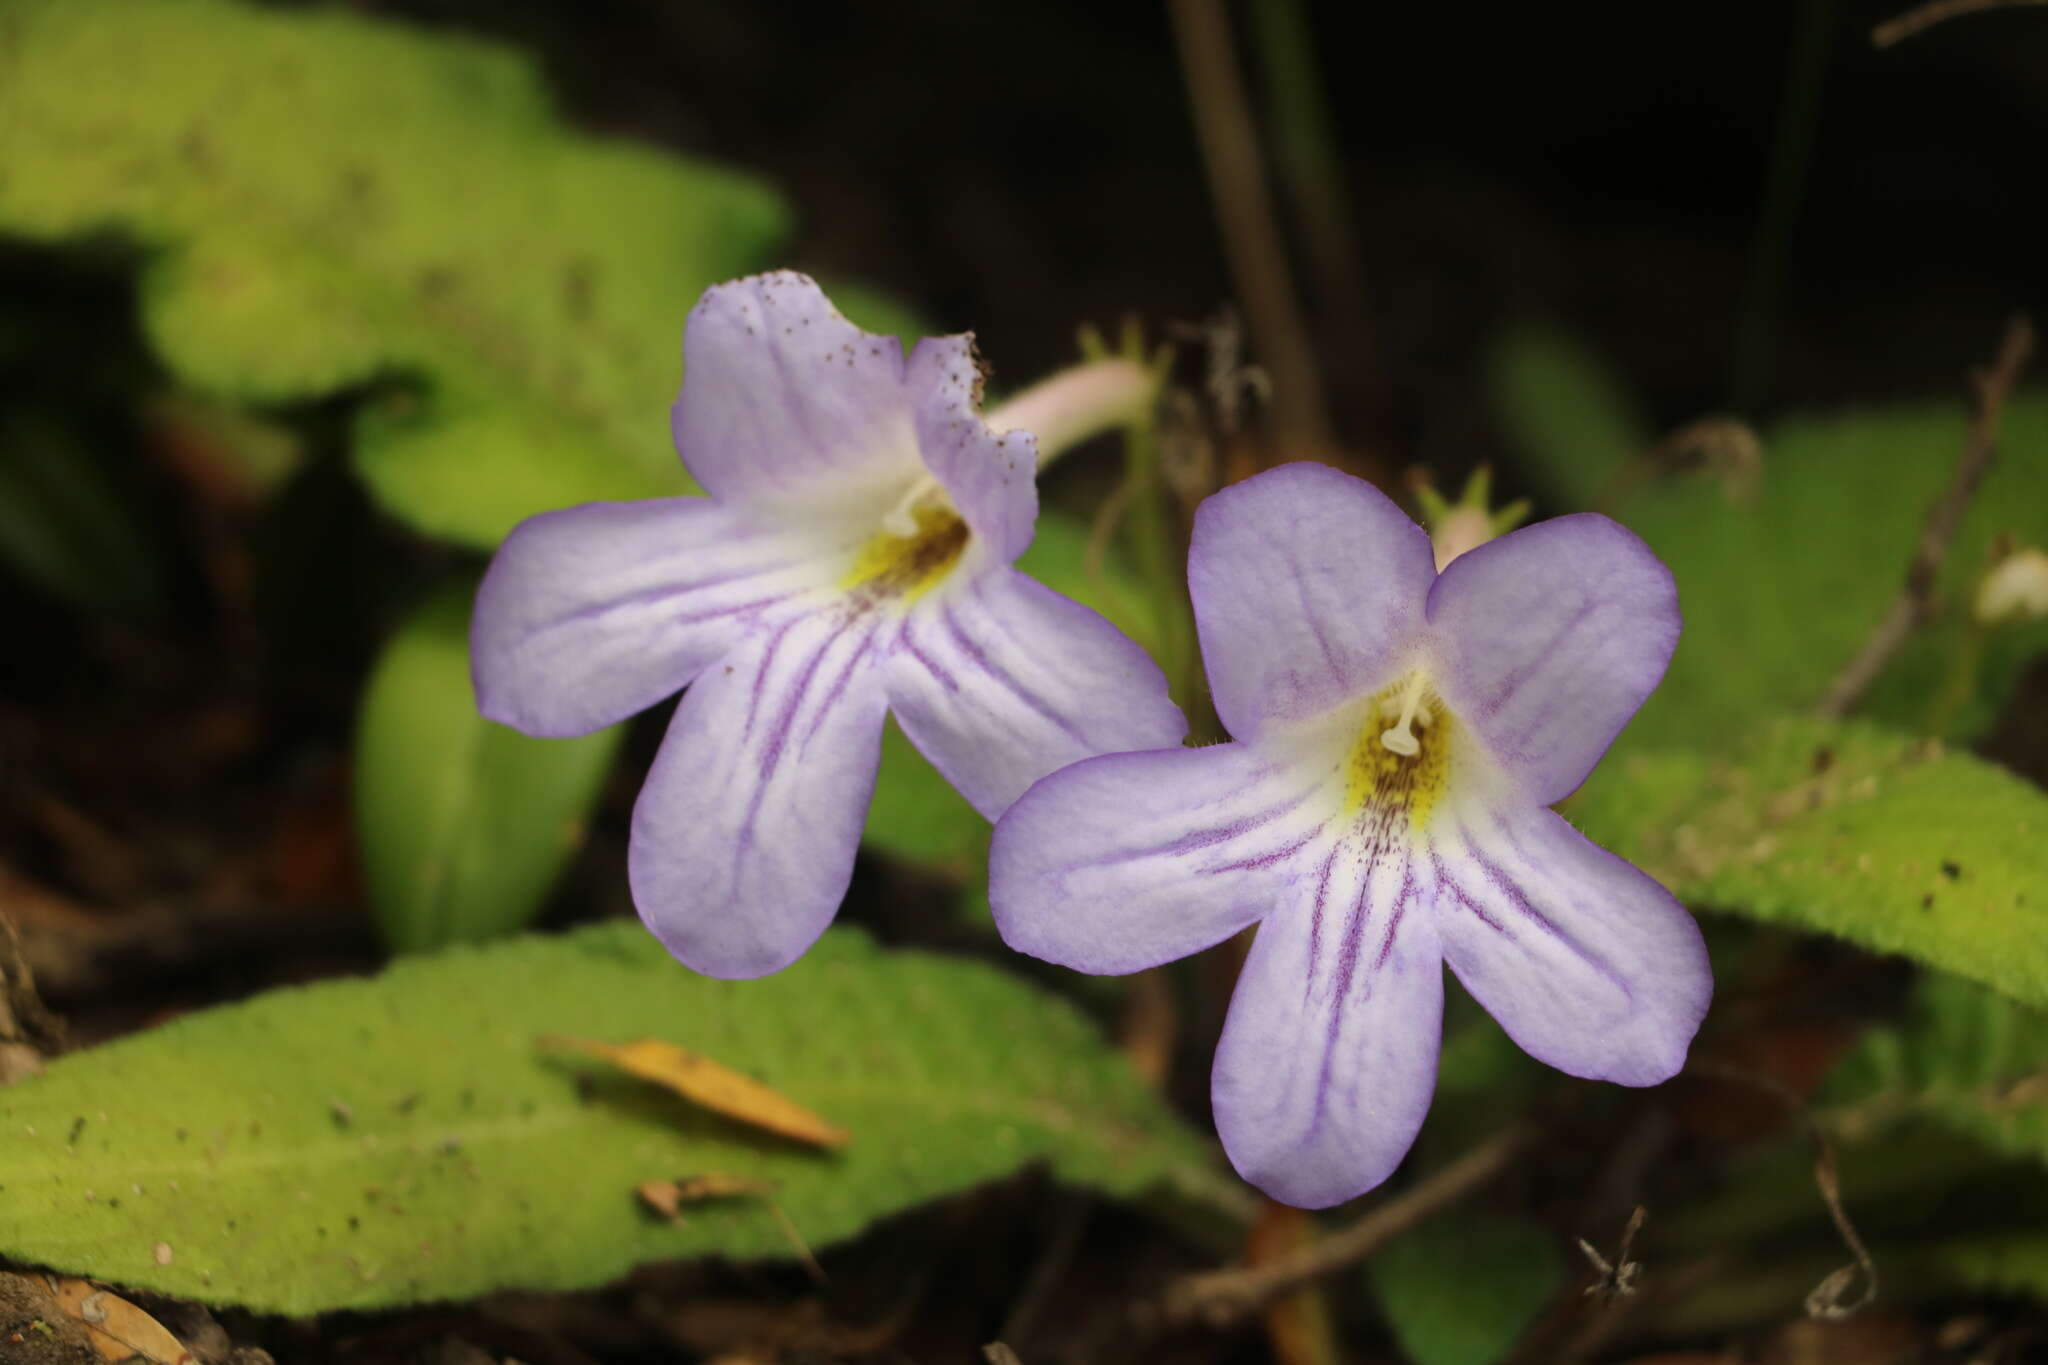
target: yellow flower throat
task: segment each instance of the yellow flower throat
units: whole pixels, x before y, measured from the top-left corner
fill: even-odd
[[[1448,785],[1450,748],[1454,727],[1449,712],[1434,698],[1421,675],[1412,675],[1376,694],[1368,704],[1345,764],[1345,810],[1363,824],[1385,825],[1404,813],[1414,831],[1423,828]]]
[[[916,529],[909,535],[899,535],[887,529],[876,535],[859,550],[840,587],[865,598],[913,601],[931,589],[949,573],[963,555],[970,534],[967,526],[952,509],[923,502],[910,511]]]

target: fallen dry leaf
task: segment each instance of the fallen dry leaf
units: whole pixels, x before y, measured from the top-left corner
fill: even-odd
[[[670,1180],[646,1181],[636,1188],[636,1193],[645,1205],[672,1221],[681,1222],[681,1209],[684,1205],[714,1199],[745,1196],[770,1197],[776,1189],[775,1182],[728,1173],[713,1172]]]
[[[122,1298],[83,1279],[50,1279],[51,1293],[62,1311],[82,1324],[93,1346],[106,1361],[127,1361],[138,1358],[156,1365],[193,1365],[195,1358],[175,1336],[148,1314]]]
[[[698,1105],[787,1138],[828,1148],[847,1143],[850,1134],[764,1085],[689,1050],[659,1040],[645,1039],[619,1045],[577,1038],[554,1037],[537,1040],[541,1046],[569,1049],[602,1059],[635,1076],[660,1085]]]

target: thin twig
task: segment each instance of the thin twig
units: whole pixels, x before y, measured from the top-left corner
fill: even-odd
[[[1815,709],[1823,718],[1839,718],[1855,708],[1914,629],[1932,616],[1936,605],[1935,582],[1969,501],[1995,459],[2001,409],[2031,355],[2034,338],[2032,325],[2024,315],[2017,315],[2009,322],[1992,365],[1971,373],[1974,407],[1966,438],[1946,491],[1929,509],[1899,596],[1859,651],[1833,680]]]
[[[1831,1220],[1855,1260],[1824,1277],[1807,1296],[1804,1307],[1810,1318],[1833,1320],[1854,1316],[1875,1299],[1880,1285],[1876,1264],[1843,1207],[1833,1147],[1798,1093],[1773,1076],[1711,1061],[1697,1060],[1687,1065],[1688,1072],[1746,1085],[1772,1096],[1806,1131],[1816,1150],[1814,1178]],[[1861,1279],[1863,1292],[1853,1299],[1845,1298],[1847,1290]]]
[[[2028,4],[2048,3],[2048,0],[1933,0],[1874,27],[1871,34],[1872,45],[1880,49],[1888,48],[1929,28],[1952,19],[1973,13]]]
[[[1333,445],[1320,375],[1299,304],[1263,168],[1259,142],[1232,44],[1229,21],[1221,0],[1171,0],[1169,8],[1201,151],[1230,267],[1264,364],[1273,377],[1273,410],[1284,436],[1320,449]]]
[[[1502,1131],[1404,1193],[1380,1205],[1345,1228],[1267,1263],[1189,1275],[1173,1283],[1155,1300],[1139,1307],[1137,1315],[1149,1329],[1168,1329],[1198,1324],[1221,1328],[1244,1320],[1278,1297],[1357,1262],[1496,1177],[1531,1142],[1534,1132],[1523,1127]]]

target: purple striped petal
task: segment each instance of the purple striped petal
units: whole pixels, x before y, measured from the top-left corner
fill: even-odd
[[[1576,514],[1525,527],[1464,554],[1447,566],[1428,596],[1428,618],[1437,643],[1437,688],[1456,716],[1479,733],[1499,763],[1520,780],[1534,805],[1554,804],[1575,790],[1661,679],[1678,639],[1681,620],[1672,574],[1636,535],[1598,514]]]
[[[686,323],[684,383],[671,420],[679,454],[699,483],[716,498],[732,505],[814,510],[872,524],[924,470],[919,459],[912,393],[905,385],[905,359],[898,339],[864,332],[842,317],[812,279],[781,270],[708,288]]]
[[[706,975],[741,979],[775,972],[799,957],[832,921],[849,882],[856,848],[876,778],[885,705],[877,656],[883,617],[828,609],[757,633],[690,687],[676,713],[633,813],[628,869],[634,901],[646,923],[680,961]]]
[[[1678,1072],[1709,1003],[1712,986],[1706,950],[1696,922],[1666,890],[1637,868],[1586,840],[1559,815],[1530,805],[1468,803],[1432,822],[1430,856],[1439,885],[1438,914],[1446,958],[1464,986],[1530,1055],[1568,1074],[1638,1086],[1658,1083]]]
[[[1306,900],[1329,810],[1322,774],[1302,774],[1240,742],[1203,748],[1120,754],[1091,759],[1061,770],[1030,789],[997,823],[990,854],[990,902],[998,928],[1011,948],[1092,974],[1139,971],[1207,948],[1263,917],[1274,905]]]
[[[814,551],[782,534],[762,532],[707,499],[676,499],[593,504],[536,515],[515,528],[496,555],[478,591],[471,627],[472,672],[482,714],[532,735],[558,737],[589,733],[637,712],[676,692],[765,617],[795,609],[821,581]]]
[[[970,334],[920,340],[909,357],[905,384],[916,405],[916,432],[924,463],[990,556],[1004,565],[1012,562],[1031,544],[1037,512],[1037,442],[1032,432],[1017,430],[998,435],[985,424],[978,410],[981,380]]]
[[[1101,616],[1005,566],[979,574],[962,574],[914,604],[905,615],[886,670],[890,704],[906,736],[981,813],[994,820],[1036,780],[1071,763],[1103,753],[1177,745],[1185,730],[1184,719],[1168,697],[1164,675],[1146,653]]]
[[[1414,1141],[1432,1097],[1441,1038],[1442,969],[1426,871],[1409,863],[1403,850],[1369,858],[1353,840],[1328,850],[1294,902],[1264,920],[1237,984],[1213,1067],[1212,1098],[1218,1132],[1239,1174],[1275,1199],[1298,1207],[1321,1208],[1344,1202],[1380,1184],[1396,1169]]]
[[[1248,739],[1270,723],[1302,720],[1392,681],[1418,637],[1435,564],[1428,536],[1372,485],[1326,466],[1299,462],[1267,471],[1209,497],[1196,512],[1189,558],[1189,584],[1216,711],[1233,736]]]

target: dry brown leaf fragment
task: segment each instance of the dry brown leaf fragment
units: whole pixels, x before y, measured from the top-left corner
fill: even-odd
[[[541,1046],[576,1051],[605,1061],[634,1076],[659,1085],[700,1106],[789,1139],[825,1147],[839,1147],[847,1142],[851,1134],[770,1088],[699,1054],[661,1040],[643,1039],[618,1045],[580,1038],[553,1037],[537,1040]]]
[[[726,1172],[711,1172],[669,1180],[650,1180],[636,1187],[636,1194],[644,1204],[665,1218],[678,1223],[682,1221],[681,1210],[685,1205],[719,1199],[737,1197],[770,1198],[778,1187],[773,1181]]]
[[[82,1324],[89,1339],[104,1361],[127,1361],[139,1358],[155,1365],[192,1365],[196,1358],[179,1339],[144,1311],[115,1294],[81,1279],[50,1280],[51,1294],[64,1313]]]

